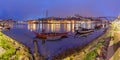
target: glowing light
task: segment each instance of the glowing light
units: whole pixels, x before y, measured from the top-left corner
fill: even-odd
[[[36,28],[36,24],[28,24],[28,29],[31,31],[35,30],[34,31],[38,28]]]

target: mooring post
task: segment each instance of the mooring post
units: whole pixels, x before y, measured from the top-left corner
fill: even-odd
[[[36,60],[40,60],[40,59],[38,51],[37,40],[35,40],[33,41],[34,45],[34,59]]]
[[[37,40],[33,40],[34,46],[34,60],[45,60],[44,56],[40,55],[38,51],[38,47]]]

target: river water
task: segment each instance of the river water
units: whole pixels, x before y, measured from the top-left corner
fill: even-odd
[[[42,29],[45,29],[46,34],[48,32],[69,32],[68,34],[68,38],[65,38],[60,40],[52,41],[48,41],[46,40],[44,41],[40,39],[36,39],[38,44],[38,49],[39,53],[45,57],[46,58],[51,58],[51,57],[56,55],[69,48],[72,48],[79,45],[79,46],[83,46],[89,43],[97,37],[101,35],[106,28],[107,27],[104,27],[98,30],[96,30],[93,32],[87,35],[87,37],[82,37],[78,36],[77,38],[74,38],[74,34],[75,34],[74,30],[79,29],[76,27],[80,26],[85,28],[94,29],[95,24],[88,24],[84,25],[80,24],[13,24],[12,28],[9,30],[4,30],[3,33],[4,33],[12,38],[25,45],[29,48],[30,48],[30,50],[33,54],[34,50],[33,39],[35,38],[35,34],[31,31],[35,31],[41,33]]]

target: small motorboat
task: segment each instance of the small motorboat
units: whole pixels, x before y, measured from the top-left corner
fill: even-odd
[[[94,31],[95,30],[90,30],[78,31],[80,30],[76,31],[81,34],[89,33]]]
[[[76,32],[74,37],[76,37],[78,34],[80,37],[89,35],[92,31],[93,32],[95,31],[92,29],[88,29],[82,28],[84,29],[80,29],[76,30]]]
[[[78,30],[77,29],[74,37],[78,36],[76,35],[85,36],[94,31],[94,29],[90,29],[82,28],[80,27]]]
[[[67,36],[68,33],[67,32],[61,33],[41,33],[33,32],[35,33],[37,38],[49,40],[57,40],[62,38],[63,37]]]
[[[83,28],[80,27],[77,31],[76,29],[76,34],[74,35],[81,34],[79,35],[84,34],[90,33],[94,31],[93,29],[89,29]]]

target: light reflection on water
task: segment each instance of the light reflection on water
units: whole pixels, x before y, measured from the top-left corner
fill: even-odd
[[[31,31],[43,32],[42,31],[42,29],[45,29],[45,32],[73,32],[79,28],[77,27],[81,27],[89,29],[94,29],[95,24],[93,23],[89,23],[91,22],[85,23],[81,22],[80,24],[68,23],[70,24],[59,24],[61,23],[55,24],[22,24],[24,25],[20,24],[15,24],[13,28],[19,28],[23,29],[26,28],[27,25],[27,29]]]
[[[93,29],[95,25],[94,23],[88,22],[87,23],[81,22],[82,23],[77,22],[79,23],[74,24],[76,23],[66,24],[58,24],[60,23],[56,24],[14,24],[12,29],[9,31],[5,31],[4,33],[8,35],[9,36],[10,36],[20,42],[21,42],[29,47],[33,53],[34,46],[33,48],[33,44],[31,40],[32,40],[31,37],[34,37],[34,34],[30,32],[35,31],[36,31],[40,33],[42,30],[43,29],[45,29],[45,32],[70,32],[74,33],[74,30],[78,29],[79,25],[80,26],[84,28]],[[87,38],[83,38],[79,39],[74,38],[71,36],[68,37],[68,38],[58,41],[48,41],[40,40],[39,38],[38,42],[39,46],[38,44],[39,51],[43,56],[47,57],[49,57],[45,55],[47,54],[50,55],[51,58],[53,56],[60,52],[59,50],[61,49],[61,51],[66,49],[67,48],[72,47],[78,45],[83,45],[89,43],[93,39],[98,36],[99,36],[99,33],[101,32],[94,32],[97,34],[93,35],[92,35]]]

